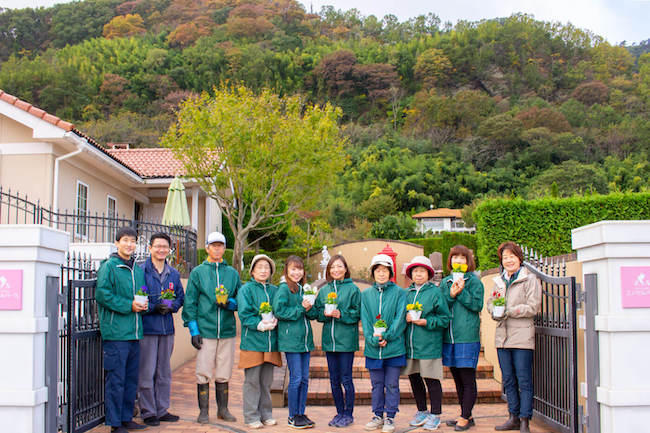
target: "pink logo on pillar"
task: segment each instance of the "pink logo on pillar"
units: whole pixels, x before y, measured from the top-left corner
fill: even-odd
[[[22,282],[23,270],[0,270],[0,310],[22,310]]]
[[[622,308],[650,308],[650,266],[638,266],[636,267],[621,267],[621,282]]]

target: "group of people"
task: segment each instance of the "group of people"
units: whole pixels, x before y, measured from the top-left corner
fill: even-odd
[[[441,423],[443,365],[450,368],[456,387],[461,415],[445,423],[456,431],[469,430],[475,423],[471,413],[477,398],[476,371],[480,349],[480,314],[484,301],[484,286],[475,273],[475,262],[471,250],[461,244],[451,248],[446,265],[452,273],[437,285],[431,282],[435,272],[428,258],[416,255],[406,266],[406,275],[412,283],[405,289],[395,284],[393,259],[380,253],[370,260],[371,287],[361,292],[352,279],[344,256],[331,256],[325,272],[326,282],[317,292],[307,284],[303,259],[289,255],[278,287],[270,283],[277,265],[265,254],[255,255],[250,265],[251,280],[242,285],[238,274],[223,258],[227,242],[222,233],[212,232],[206,240],[207,259],[192,270],[184,293],[177,272],[164,261],[170,242],[162,233],[151,237],[151,258],[140,267],[134,265],[135,232],[125,227],[117,233],[117,251],[99,268],[97,290],[106,374],[106,422],[116,433],[147,427],[132,420],[136,391],[144,424],[151,425],[179,420],[168,412],[171,375],[169,360],[173,346],[173,322],[170,315],[183,305],[182,318],[191,335],[192,345],[197,349],[196,370],[199,423],[209,423],[209,383],[214,380],[219,420],[237,421],[228,409],[229,384],[235,359],[236,311],[241,325],[239,368],[244,370],[243,414],[246,427],[256,429],[278,424],[272,416],[271,388],[274,366],[281,366],[283,351],[289,372],[287,425],[298,430],[316,425],[306,414],[310,354],[314,349],[312,319],[323,323],[321,341],[326,357],[336,413],[328,426],[345,428],[354,422],[355,387],[352,378],[354,354],[359,348],[359,321],[363,329],[365,366],[369,370],[372,389],[372,417],[364,429],[393,433],[400,400],[399,376],[408,375],[417,410],[408,425],[434,431]],[[532,321],[541,304],[541,286],[538,279],[523,266],[523,253],[517,244],[508,241],[497,249],[504,272],[495,278],[495,287],[486,304],[497,323],[496,345],[511,417],[495,429],[529,431],[528,422],[532,415],[532,356],[534,348],[534,328]],[[153,289],[143,304],[134,297],[141,284]],[[161,292],[174,300],[162,306]],[[494,309],[505,300],[505,315]]]

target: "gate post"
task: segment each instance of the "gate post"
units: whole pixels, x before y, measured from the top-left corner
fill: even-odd
[[[48,330],[48,321],[46,309],[46,277],[58,276],[68,247],[69,235],[61,231],[38,225],[0,225],[0,347],[4,352],[0,359],[0,431],[20,433],[45,433],[46,421],[45,405],[48,400],[48,390],[46,384],[46,334]]]
[[[582,265],[586,290],[595,290],[596,294],[587,294],[585,311],[595,309],[593,324],[596,334],[597,348],[588,337],[586,352],[593,353],[595,358],[587,367],[598,368],[598,372],[592,371],[587,374],[595,383],[588,383],[587,407],[597,413],[587,413],[588,433],[609,433],[647,431],[650,414],[650,375],[646,374],[650,352],[650,220],[638,221],[603,221],[572,230],[572,244]],[[597,306],[587,304],[596,300]],[[593,418],[599,418],[600,422],[596,423]]]

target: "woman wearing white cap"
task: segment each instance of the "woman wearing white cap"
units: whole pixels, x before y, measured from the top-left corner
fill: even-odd
[[[426,430],[435,430],[439,427],[442,401],[442,392],[441,381],[443,377],[442,352],[443,334],[449,324],[450,314],[447,304],[438,287],[429,281],[433,277],[434,273],[430,260],[423,256],[415,256],[406,267],[406,276],[414,282],[406,289],[407,303],[407,309],[415,313],[407,313],[406,320],[408,324],[405,332],[407,364],[401,373],[408,376],[418,410],[410,425],[415,427],[420,425]],[[426,389],[428,389],[431,411],[427,411]]]
[[[366,366],[369,370],[372,386],[372,408],[374,416],[365,427],[367,431],[380,429],[385,433],[391,433],[395,430],[394,418],[398,410],[400,394],[399,387],[400,369],[406,365],[404,331],[406,327],[405,315],[406,297],[404,290],[390,280],[394,274],[392,260],[388,255],[380,254],[373,257],[370,267],[370,273],[375,282],[371,287],[362,292],[362,308],[361,317],[365,342],[364,354],[366,358]]]

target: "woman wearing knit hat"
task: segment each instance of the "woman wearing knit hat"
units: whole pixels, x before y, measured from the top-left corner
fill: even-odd
[[[260,309],[265,310],[269,307],[278,288],[269,282],[275,271],[275,262],[263,253],[253,257],[250,267],[251,280],[241,287],[237,298],[239,318],[242,326],[240,352],[239,368],[245,370],[245,377],[243,387],[243,403],[244,421],[249,428],[258,429],[265,425],[270,426],[278,423],[272,417],[272,406],[270,389],[273,379],[273,367],[282,365],[281,357],[278,351],[277,332],[277,319],[273,318],[269,321],[263,320]]]
[[[440,424],[442,397],[441,381],[443,377],[442,354],[442,344],[443,334],[449,323],[450,313],[447,304],[438,287],[429,281],[433,277],[434,273],[430,260],[423,256],[415,256],[406,267],[406,276],[414,282],[406,289],[407,303],[407,327],[405,333],[407,365],[402,371],[402,375],[407,375],[409,379],[418,410],[410,425],[414,427],[421,426],[426,430],[436,430]],[[426,389],[428,389],[431,411],[427,411]]]
[[[390,280],[394,273],[392,260],[388,255],[380,254],[373,257],[370,267],[370,273],[375,282],[373,286],[362,292],[361,300],[362,308],[361,317],[365,342],[364,354],[366,358],[366,367],[370,372],[372,387],[371,401],[374,415],[370,422],[364,426],[367,431],[379,429],[385,433],[391,433],[395,430],[394,418],[398,410],[400,394],[399,387],[400,369],[406,365],[404,333],[406,326],[405,316],[406,304],[405,291]]]

